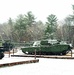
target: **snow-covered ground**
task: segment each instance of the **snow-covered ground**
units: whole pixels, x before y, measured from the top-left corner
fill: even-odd
[[[74,59],[51,59],[47,58],[49,59],[45,58],[39,58],[38,57],[39,61],[38,63],[26,64],[19,65],[8,67],[4,67],[0,68],[0,75],[74,75]],[[27,58],[23,57],[24,58],[20,57],[18,58],[23,60],[24,59],[29,59],[31,58]],[[7,56],[1,60],[5,60],[5,58],[9,60],[9,59]],[[17,59],[15,57],[12,58]],[[18,51],[17,53],[19,53]],[[33,57],[32,59],[34,59]]]
[[[4,58],[0,60],[0,64],[5,63],[15,62],[20,61],[24,61],[34,59],[34,58],[22,57],[11,57],[11,55],[13,55],[13,52],[12,54],[11,53],[9,58],[9,55],[9,54],[3,54],[5,55]],[[22,51],[17,49],[17,53],[14,54],[19,55],[20,53],[20,55],[24,55],[24,53]]]

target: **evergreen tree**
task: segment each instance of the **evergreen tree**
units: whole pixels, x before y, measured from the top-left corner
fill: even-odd
[[[48,16],[47,19],[46,25],[47,25],[45,32],[45,34],[48,39],[49,36],[52,40],[53,38],[54,32],[56,31],[57,25],[57,17],[54,15],[52,14]]]

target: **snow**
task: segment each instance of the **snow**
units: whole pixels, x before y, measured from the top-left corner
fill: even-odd
[[[39,60],[39,62],[37,63],[25,64],[19,65],[8,67],[1,67],[0,70],[0,75],[6,75],[4,74],[9,75],[16,75],[14,74],[19,75],[74,75],[74,59],[57,59],[43,58],[38,58]],[[20,59],[24,60],[31,59],[35,59],[33,58],[19,57],[19,61]],[[0,62],[7,59],[8,60],[10,60],[10,58],[8,58],[7,56],[1,60],[0,61]],[[18,57],[12,57],[12,60],[14,60],[18,59]],[[17,53],[19,53],[18,51]]]
[[[9,67],[0,68],[0,71],[1,75],[5,75],[6,72],[6,75],[16,75],[14,74],[19,75],[74,75],[74,68],[73,70],[74,66],[73,63],[74,65],[74,60],[70,60],[60,59],[41,59],[43,58],[39,59],[40,60],[39,63],[26,64],[20,65]]]

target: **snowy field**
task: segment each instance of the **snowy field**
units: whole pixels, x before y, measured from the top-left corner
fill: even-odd
[[[6,67],[1,67],[0,70],[0,75],[74,75],[74,59],[53,59],[47,58],[49,59],[45,58],[39,58],[38,57],[39,61],[38,63],[24,64],[14,66]],[[18,58],[23,60],[26,59],[24,60],[29,59],[35,59],[33,58],[28,58],[22,57],[24,58],[20,57]],[[7,56],[1,60],[5,60],[5,58],[9,60],[9,59]],[[15,59],[18,59],[14,57],[12,57]],[[17,52],[20,53],[22,52]]]

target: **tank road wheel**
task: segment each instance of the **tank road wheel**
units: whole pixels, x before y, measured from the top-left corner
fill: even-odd
[[[4,56],[4,53],[2,51],[0,54],[0,58],[1,60]]]
[[[62,55],[66,55],[66,52],[62,52]]]

